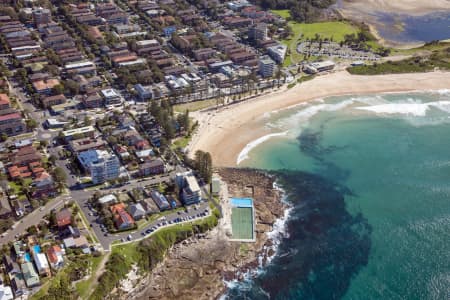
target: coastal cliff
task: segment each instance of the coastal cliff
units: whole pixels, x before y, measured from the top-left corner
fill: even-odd
[[[226,291],[225,281],[235,280],[241,280],[244,273],[266,263],[268,258],[274,254],[274,246],[268,235],[273,229],[274,222],[283,216],[286,206],[281,200],[280,191],[273,186],[275,178],[257,170],[225,168],[219,170],[219,175],[228,188],[228,195],[236,197],[253,197],[254,201],[256,224],[256,243],[250,243],[230,242],[223,225],[225,220],[221,219],[218,226],[208,233],[196,235],[172,247],[163,262],[154,268],[151,273],[134,284],[134,288],[128,291],[126,299],[216,299]]]

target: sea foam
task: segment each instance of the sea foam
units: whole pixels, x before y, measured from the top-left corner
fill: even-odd
[[[419,103],[392,103],[384,104],[369,106],[356,107],[356,109],[368,111],[373,112],[379,114],[401,114],[420,117],[424,117],[427,113],[430,108],[433,107],[445,112],[450,112],[450,101],[435,101],[437,102]]]
[[[269,134],[261,137],[247,144],[244,148],[239,154],[237,160],[237,165],[238,165],[243,161],[249,158],[249,153],[252,149],[270,139],[274,137],[282,136],[286,136],[288,132],[289,131],[284,131],[286,132],[275,133]]]

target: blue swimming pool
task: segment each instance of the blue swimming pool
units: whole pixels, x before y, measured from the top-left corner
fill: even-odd
[[[250,198],[231,198],[231,205],[237,207],[253,207],[253,200]]]
[[[24,258],[25,261],[27,262],[31,262],[31,258],[29,253],[25,253]]]
[[[41,249],[39,245],[35,245],[32,247],[34,252],[37,253],[41,253]]]

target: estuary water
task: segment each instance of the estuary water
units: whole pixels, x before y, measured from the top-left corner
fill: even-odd
[[[286,231],[275,256],[269,265],[260,270],[256,277],[232,285],[226,297],[231,299],[449,299],[450,295],[450,90],[419,93],[336,97],[311,102],[286,111],[277,112],[266,116],[267,125],[276,133],[246,148],[246,153],[241,153],[241,166],[263,169],[277,174],[292,209],[286,224]]]
[[[392,14],[382,13],[376,14],[377,23],[376,28],[381,37],[387,40],[399,43],[408,43],[427,42],[439,40],[445,40],[450,39],[450,12],[435,13],[422,16],[413,16]]]

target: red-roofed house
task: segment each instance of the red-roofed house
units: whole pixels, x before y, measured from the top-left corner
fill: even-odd
[[[113,217],[116,228],[120,230],[129,228],[133,226],[134,226],[135,222],[134,220],[129,213],[125,211],[125,206],[123,203],[119,203],[110,207],[111,210],[113,214]]]
[[[134,146],[137,150],[145,150],[150,148],[150,145],[148,141],[144,139],[140,139],[142,140],[137,141]]]
[[[3,115],[0,115],[0,133],[4,133],[10,136],[21,134],[26,132],[26,126],[20,113],[16,112],[12,112],[14,113],[7,113]],[[4,107],[5,105],[5,101],[3,105]],[[10,108],[5,108],[8,109]]]
[[[71,210],[66,208],[65,208],[60,211],[56,213],[56,219],[57,225],[60,229],[61,228],[71,225],[72,219],[71,220],[72,215]]]
[[[32,184],[34,187],[33,198],[52,197],[56,195],[57,194],[54,182],[52,176],[48,174],[45,170],[38,175],[37,175],[33,183]],[[33,169],[34,173],[35,169]]]
[[[64,263],[63,252],[59,245],[54,245],[48,249],[46,253],[47,255],[48,261],[49,261],[52,268],[59,268],[63,266]]]
[[[0,94],[0,110],[6,109],[10,108],[10,100],[8,96],[9,95],[4,94]]]

